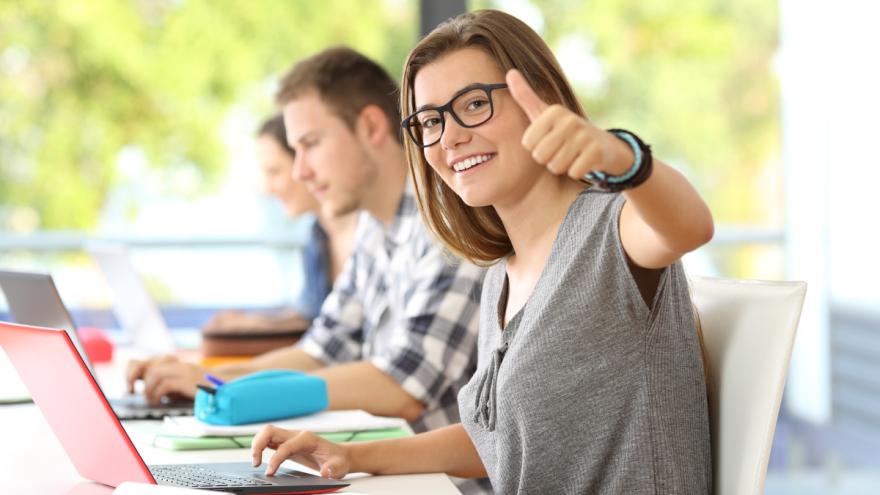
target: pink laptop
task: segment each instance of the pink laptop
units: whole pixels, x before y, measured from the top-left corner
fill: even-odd
[[[7,355],[79,474],[85,478],[114,487],[126,481],[169,486],[196,488],[245,494],[295,494],[331,492],[350,485],[337,480],[327,479],[288,469],[279,469],[275,476],[264,476],[264,467],[253,468],[249,462],[149,466],[144,463],[67,334],[62,330],[31,327],[0,322],[0,345]]]

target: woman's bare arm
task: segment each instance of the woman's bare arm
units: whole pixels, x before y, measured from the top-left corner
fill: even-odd
[[[440,472],[462,478],[478,478],[487,476],[486,471],[473,443],[460,423],[411,437],[371,442],[355,443],[349,444],[355,472],[366,472],[376,474],[394,474]]]
[[[637,187],[623,192],[627,200],[623,207],[620,219],[620,236],[623,247],[630,259],[636,264],[645,268],[662,268],[676,261],[686,254],[709,242],[714,234],[714,223],[708,207],[693,187],[682,174],[654,157],[652,175],[647,181]]]
[[[274,474],[283,461],[289,459],[319,471],[322,477],[341,478],[352,472],[365,472],[377,475],[440,472],[459,477],[468,478],[486,477],[486,471],[473,444],[460,423],[412,437],[356,443],[336,443],[330,442],[310,432],[285,430],[270,425],[265,427],[254,439],[252,445],[253,465],[258,466],[262,462],[263,450],[268,447],[277,451],[269,458],[266,475]]]

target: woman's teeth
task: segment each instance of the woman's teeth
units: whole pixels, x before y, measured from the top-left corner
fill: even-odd
[[[494,157],[494,154],[489,154],[485,155],[479,155],[468,158],[461,161],[453,165],[453,169],[456,171],[461,171],[466,170],[474,166],[474,165],[482,163]]]

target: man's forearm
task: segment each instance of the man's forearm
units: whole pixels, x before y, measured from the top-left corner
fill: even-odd
[[[312,372],[325,367],[322,363],[300,349],[293,347],[285,347],[261,355],[246,363],[224,365],[211,369],[211,374],[225,380],[230,380],[248,374],[270,369],[288,369],[306,372]]]
[[[424,405],[408,393],[395,381],[368,361],[361,361],[333,367],[326,367],[320,362],[298,348],[284,348],[261,355],[246,363],[226,365],[210,369],[210,373],[226,381],[248,374],[270,369],[289,369],[306,372],[322,378],[327,382],[329,409],[334,410],[362,409],[372,414],[384,416],[402,417],[411,422],[415,421],[421,416]]]
[[[320,369],[311,374],[326,379],[329,398],[329,409],[337,410],[361,409],[375,415],[401,417],[411,422],[415,421],[421,416],[424,405],[408,393],[395,381],[368,361],[359,361],[353,363]]]

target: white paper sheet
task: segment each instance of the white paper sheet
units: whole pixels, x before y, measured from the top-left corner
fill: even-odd
[[[310,415],[290,419],[261,423],[233,426],[221,426],[209,424],[199,421],[194,416],[174,417],[165,417],[163,427],[170,433],[183,436],[195,437],[212,436],[233,436],[256,435],[267,423],[281,428],[295,430],[307,430],[319,433],[378,430],[383,429],[407,427],[406,419],[398,418],[377,417],[361,410],[348,410],[346,411],[325,411]]]

